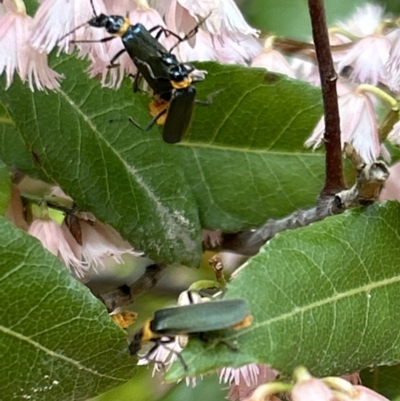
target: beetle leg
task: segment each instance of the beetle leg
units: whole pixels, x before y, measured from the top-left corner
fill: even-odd
[[[120,65],[115,63],[115,62],[125,51],[126,53],[126,49],[124,48],[114,55],[112,59],[110,60],[110,64],[106,67],[109,68],[114,68],[119,66]]]

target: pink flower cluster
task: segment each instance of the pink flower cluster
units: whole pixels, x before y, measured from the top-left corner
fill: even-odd
[[[294,372],[294,377],[295,381],[294,385],[281,382],[269,382],[257,388],[254,392],[246,401],[280,401],[276,394],[280,395],[283,393],[290,394],[291,401],[388,401],[388,399],[368,388],[357,384],[353,385],[352,382],[339,377],[329,377],[321,379],[311,376],[305,368],[299,367]]]
[[[387,150],[381,143],[387,136],[389,140],[395,143],[399,142],[399,130],[395,127],[383,137],[379,137],[378,113],[384,110],[398,113],[398,105],[396,97],[400,91],[400,30],[394,20],[385,19],[384,11],[380,6],[367,3],[362,7],[358,8],[353,16],[346,21],[338,23],[336,28],[331,30],[331,42],[333,46],[333,59],[339,73],[338,82],[340,124],[342,144],[350,141],[366,163],[372,162],[380,155],[390,161],[390,156]],[[319,146],[322,142],[325,129],[325,122],[321,119],[310,137],[306,142],[306,146]],[[314,76],[309,73],[308,79],[315,80]]]
[[[68,52],[73,50],[72,41],[87,40],[99,41],[110,35],[104,29],[92,28],[84,24],[98,14],[129,16],[131,24],[142,23],[148,30],[158,25],[183,36],[193,28],[201,18],[205,20],[196,37],[189,42],[184,42],[175,50],[179,59],[184,62],[190,60],[218,60],[223,62],[247,64],[262,49],[257,39],[258,31],[248,25],[233,0],[218,1],[214,0],[127,0],[119,1],[101,0],[44,0],[33,18],[27,14],[22,0],[4,0],[4,13],[0,17],[0,74],[6,73],[8,87],[12,82],[16,71],[23,81],[28,81],[31,88],[44,89],[58,89],[61,76],[50,68],[47,63],[47,55],[56,45]],[[136,74],[136,69],[126,53],[118,59],[119,68],[108,69],[111,60],[122,47],[121,39],[98,43],[82,43],[78,45],[80,57],[87,56],[91,62],[89,72],[91,76],[101,75],[103,86],[118,87],[126,74]],[[161,36],[160,40],[168,50],[175,44],[177,38]]]
[[[19,227],[38,239],[47,250],[59,258],[75,277],[82,281],[86,281],[88,272],[97,272],[99,268],[111,270],[117,265],[124,264],[127,257],[142,258],[144,264],[149,264],[149,259],[141,257],[144,253],[135,251],[112,227],[102,223],[94,218],[91,213],[78,212],[73,215],[75,222],[79,227],[79,234],[67,222],[67,215],[60,220],[50,216],[49,209],[42,206],[33,210],[34,217],[32,221],[27,222],[25,210],[20,195],[18,187],[14,185],[12,196],[6,216]],[[56,186],[52,192],[59,198],[71,200]]]

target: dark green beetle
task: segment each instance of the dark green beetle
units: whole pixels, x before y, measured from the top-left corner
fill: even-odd
[[[182,37],[161,26],[156,26],[149,30],[139,23],[131,26],[129,18],[117,15],[108,16],[104,14],[97,15],[91,1],[92,8],[95,16],[85,24],[98,28],[104,28],[112,36],[99,40],[105,42],[121,36],[124,48],[113,57],[110,63],[110,67],[116,66],[115,61],[125,52],[127,52],[138,70],[135,80],[135,89],[137,89],[139,76],[142,76],[152,90],[155,99],[150,107],[157,110],[152,113],[154,118],[145,130],[149,129],[157,122],[164,125],[163,132],[163,140],[168,143],[175,143],[179,142],[189,127],[194,107],[196,91],[192,84],[193,80],[190,74],[195,68],[189,64],[178,62],[177,58],[170,52],[181,42],[189,39],[195,35],[201,22],[186,35]],[[177,43],[169,51],[157,40],[163,34],[177,38]],[[100,42],[95,40],[81,40],[74,43],[82,43]],[[138,124],[131,120],[133,124],[142,129]],[[196,78],[197,82],[205,78]],[[151,33],[156,32],[155,38]]]
[[[221,299],[223,300],[205,302],[161,309],[156,311],[152,319],[148,319],[144,325],[134,336],[129,346],[131,354],[136,354],[140,349],[144,343],[153,341],[154,345],[146,355],[149,356],[159,345],[172,343],[177,335],[198,335],[204,339],[203,333],[227,329],[235,329],[250,326],[252,319],[247,302],[243,299]],[[177,354],[185,368],[187,367],[181,356]]]

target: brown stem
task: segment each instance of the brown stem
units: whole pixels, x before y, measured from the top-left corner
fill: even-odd
[[[321,192],[321,197],[332,195],[345,188],[342,165],[342,157],[340,135],[340,124],[338,107],[336,86],[337,76],[334,68],[331,54],[323,0],[308,0],[313,36],[319,69],[324,108],[325,130],[325,134],[324,138],[326,153],[326,178],[324,187]]]

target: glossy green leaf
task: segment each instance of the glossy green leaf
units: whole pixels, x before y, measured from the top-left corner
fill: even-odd
[[[35,164],[34,154],[28,149],[20,132],[15,127],[15,123],[5,107],[0,102],[0,158],[8,165],[12,167],[17,166],[22,171],[33,176],[44,179],[46,177],[42,174]]]
[[[84,64],[68,56],[54,67],[68,77],[59,93],[32,92],[25,86],[16,83],[6,92],[2,94],[19,131],[30,149],[35,155],[35,159],[50,181],[58,183],[77,203],[80,207],[91,211],[100,219],[111,224],[138,249],[143,249],[156,260],[169,262],[178,261],[196,265],[201,255],[200,238],[200,226],[194,200],[187,185],[185,177],[176,164],[173,147],[167,152],[168,147],[158,135],[133,130],[127,119],[134,99],[131,88],[127,86],[118,92],[101,88],[95,80],[89,80],[84,72]],[[123,122],[110,123],[109,119],[121,117]],[[125,113],[120,112],[120,107],[125,107]]]
[[[7,209],[11,195],[11,176],[8,168],[0,159],[0,215],[4,215]]]
[[[84,71],[86,63],[67,57],[55,59],[54,68],[66,76],[59,93],[31,93],[29,89],[19,84],[0,94],[28,149],[50,181],[58,183],[82,208],[92,211],[98,218],[112,225],[138,249],[143,249],[153,260],[197,265],[201,254],[200,239],[200,228],[217,228],[227,231],[238,230],[263,223],[270,216],[277,217],[290,212],[295,208],[313,204],[323,183],[323,154],[306,151],[302,145],[322,113],[319,89],[305,83],[274,74],[267,74],[265,70],[205,63],[198,66],[208,71],[207,79],[197,85],[199,99],[203,100],[212,94],[213,100],[210,105],[197,105],[192,126],[181,144],[175,146],[164,143],[159,132],[163,128],[155,127],[149,132],[143,132],[128,122],[130,114],[141,126],[146,126],[150,119],[148,108],[149,95],[141,93],[132,94],[131,82],[125,82],[119,91],[102,88],[98,82],[88,79]]]
[[[400,359],[400,341],[397,328],[400,317],[400,269],[398,261],[400,257],[400,205],[396,202],[386,202],[326,219],[301,229],[287,231],[276,236],[253,258],[241,270],[238,278],[231,283],[227,296],[247,298],[254,320],[252,326],[230,334],[226,333],[228,341],[238,340],[240,352],[230,352],[223,344],[193,342],[183,355],[192,372],[203,372],[221,365],[236,366],[255,361],[268,363],[286,375],[299,365],[305,365],[315,376],[320,376],[353,372],[369,366],[398,363]],[[170,379],[183,374],[181,365],[176,363],[175,370],[170,373]]]
[[[0,363],[0,378],[1,398],[5,400],[18,400],[75,401],[84,400],[125,382],[134,374],[136,360],[128,354],[126,334],[110,318],[103,304],[83,285],[73,278],[61,262],[45,250],[39,242],[4,219],[0,217],[0,294],[3,304],[0,313],[0,347],[2,357]]]
[[[292,80],[276,74],[267,74],[265,70],[207,63],[199,65],[209,72],[207,79],[198,85],[200,99],[206,98],[207,94],[214,94],[213,105],[197,107],[192,128],[182,145],[179,158],[197,202],[203,227],[233,231],[261,224],[270,216],[279,217],[291,212],[294,208],[312,205],[322,186],[324,175],[323,154],[306,152],[303,143],[314,127],[322,112],[319,89],[300,81]]]
[[[227,399],[226,390],[227,386],[219,382],[218,374],[212,374],[214,375],[196,378],[194,380],[196,384],[193,388],[190,383],[183,381],[176,385],[162,397],[157,401],[185,401],[189,399],[198,400],[202,400],[223,401]]]
[[[400,364],[395,366],[385,366],[377,367],[373,369],[366,369],[359,373],[363,384],[364,385],[376,391],[391,400],[393,400],[400,397]]]

